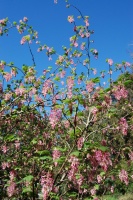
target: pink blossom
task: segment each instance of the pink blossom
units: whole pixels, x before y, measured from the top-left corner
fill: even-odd
[[[11,181],[13,181],[16,176],[16,173],[13,169],[11,172],[10,170],[10,175],[9,176]]]
[[[91,195],[93,196],[97,193],[96,192],[95,188],[94,188],[90,190]]]
[[[12,76],[16,76],[16,71],[13,67],[11,70],[11,74]]]
[[[0,22],[0,24],[5,25],[6,19],[1,19]]]
[[[70,125],[69,121],[65,120],[64,122],[63,120],[63,123],[65,127],[65,128],[69,128],[70,126]]]
[[[91,93],[93,90],[95,84],[91,81],[90,81],[86,83],[86,90],[89,92],[87,93]]]
[[[114,186],[111,186],[110,190],[112,194],[113,192],[114,194]]]
[[[101,176],[99,175],[97,175],[97,182],[100,183],[101,183],[102,179],[103,180]]]
[[[90,26],[89,25],[88,19],[85,20],[86,27]]]
[[[82,147],[85,139],[83,138],[85,137],[80,137],[77,142],[77,147],[79,151]]]
[[[117,85],[119,86],[114,86],[113,91],[113,93],[116,99],[119,100],[122,98],[126,98],[128,96],[128,92],[124,87],[124,86]]]
[[[78,170],[79,162],[78,158],[76,158],[76,157],[72,155],[71,157],[70,155],[70,159],[68,161],[71,163],[69,172],[68,173],[68,178],[70,181],[74,181],[75,183],[76,179],[76,174]]]
[[[74,47],[78,47],[78,44],[79,43],[75,42],[73,43]]]
[[[23,96],[21,95],[25,94],[25,88],[24,87],[20,87],[15,89],[15,93],[18,97],[18,95]]]
[[[25,44],[26,42],[26,38],[24,37],[22,37],[21,42],[20,40],[21,45]]]
[[[4,74],[4,78],[5,78],[7,82],[10,81],[11,77],[12,79],[12,75],[10,73],[6,72],[5,76]]]
[[[2,162],[2,169],[6,169],[6,167],[9,168],[10,167],[10,163],[8,162]]]
[[[122,169],[119,174],[119,179],[120,177],[121,182],[124,182],[127,186],[129,182],[128,179],[128,175],[127,171],[126,171],[123,169]]]
[[[80,47],[82,51],[83,50],[85,49],[85,43],[82,43]]]
[[[52,174],[51,174],[48,172],[43,176],[41,178],[42,192],[43,196],[43,200],[47,200],[47,198],[49,194],[52,190],[53,189],[54,179],[52,178]]]
[[[6,93],[5,95],[5,99],[6,101],[10,100],[10,99],[12,96],[12,94],[10,93]]]
[[[55,160],[59,158],[60,158],[61,154],[59,150],[55,149],[54,149],[52,153],[54,163],[55,167],[59,164],[55,161]]]
[[[0,62],[0,69],[4,70],[4,63],[2,62]]]
[[[4,154],[6,154],[9,149],[8,148],[6,145],[3,145],[1,148]]]
[[[110,66],[112,66],[113,62],[113,60],[112,59],[108,59],[107,61]]]
[[[30,41],[28,42],[31,43],[30,36],[31,35],[25,35],[27,36],[23,36],[20,42],[22,45],[26,43],[26,41]]]
[[[15,144],[16,149],[19,149],[20,147],[20,141],[16,140],[14,146]]]
[[[44,105],[44,103],[43,99],[39,96],[35,96],[35,100],[38,104],[43,105]]]
[[[133,151],[132,151],[128,154],[130,159],[132,162],[133,160]]]
[[[53,109],[53,111],[52,109],[49,116],[49,120],[52,128],[56,128],[55,127],[58,123],[59,122],[62,115],[62,111],[57,109]]]
[[[91,111],[93,115],[96,115],[98,111],[99,110],[95,107],[93,107]]]
[[[94,163],[95,163],[96,166],[95,160],[97,163],[98,164],[102,167],[104,171],[107,171],[108,167],[108,166],[112,166],[112,162],[110,158],[110,153],[108,152],[103,152],[100,150],[96,150],[93,157],[92,158],[91,162]]]
[[[132,65],[128,62],[126,62],[125,65],[126,67],[130,67]]]
[[[97,70],[95,69],[93,69],[93,74],[96,75],[97,74]]]
[[[84,180],[84,178],[80,173],[80,177],[77,179],[77,183],[79,187],[81,186]]]
[[[72,98],[72,90],[74,83],[73,77],[69,76],[71,77],[68,77],[67,81],[68,93],[67,91],[68,98]]]
[[[9,187],[8,185],[7,190],[8,197],[12,197],[16,192],[16,188],[15,190],[16,186],[16,183],[11,181],[9,183]]]
[[[128,128],[128,124],[125,118],[123,118],[125,117],[121,118],[119,122],[120,126],[120,130],[122,131],[123,135],[127,135]]]
[[[50,88],[51,90],[52,84],[51,80],[46,80],[43,85],[42,92],[43,96],[45,97],[46,96],[48,91],[49,91]]]
[[[23,19],[24,22],[27,22],[28,20],[27,16],[26,18],[25,16]]]
[[[64,70],[60,72],[60,77],[63,78],[64,78],[64,77],[66,73]]]
[[[90,37],[90,33],[89,32],[85,32],[87,33],[85,34],[88,39]]]
[[[74,22],[74,20],[73,16],[68,16],[68,20],[70,23]]]

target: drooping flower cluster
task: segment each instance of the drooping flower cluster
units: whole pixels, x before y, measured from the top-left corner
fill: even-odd
[[[62,115],[62,111],[58,109],[53,109],[55,110],[51,110],[49,117],[49,120],[52,128],[56,128],[55,127],[58,123],[60,120]]]
[[[72,91],[72,90],[74,83],[73,77],[69,76],[71,77],[68,77],[67,82],[68,93],[67,91],[68,98],[72,98],[72,94],[73,96]]]
[[[46,80],[43,85],[42,92],[43,96],[45,97],[46,96],[48,91],[51,89],[52,83],[50,80]]]
[[[75,182],[76,180],[76,174],[78,170],[79,163],[79,159],[77,157],[73,156],[71,156],[69,160],[70,164],[71,163],[69,172],[68,173],[68,179],[71,181]]]
[[[49,173],[47,173],[43,176],[41,178],[42,192],[43,196],[43,200],[47,200],[47,198],[49,194],[52,190],[53,189],[53,185],[54,181],[52,177],[52,174],[48,172]]]
[[[56,149],[54,149],[52,153],[54,163],[55,167],[56,167],[58,163],[55,161],[56,159],[60,158],[61,154],[62,153],[58,150]]]
[[[10,176],[9,174],[10,179],[8,183],[10,185],[7,187],[7,191],[8,197],[12,197],[16,192],[17,191],[16,188],[16,184],[14,180],[16,176],[16,175],[15,171],[11,170],[13,171],[10,171]]]
[[[114,86],[113,89],[113,94],[117,100],[120,100],[122,98],[127,98],[128,92],[124,87],[125,86],[123,86],[117,85],[119,86]]]
[[[112,162],[110,157],[110,153],[108,152],[103,152],[100,150],[94,150],[96,151],[92,154],[94,155],[87,155],[87,158],[90,159],[92,165],[95,170],[96,170],[98,166],[101,166],[104,171],[107,171],[108,167],[111,166],[112,166]]]
[[[86,89],[88,93],[91,93],[93,91],[95,84],[91,81],[90,81],[86,83]]]
[[[121,131],[123,135],[127,135],[128,128],[128,124],[125,118],[123,117],[122,117],[119,122],[119,128]]]
[[[126,171],[123,169],[122,169],[119,174],[119,179],[120,177],[121,182],[124,182],[127,186],[129,182],[128,178],[128,174],[127,171]]]
[[[107,59],[108,64],[111,66],[113,65],[113,60],[111,59]]]
[[[82,147],[85,139],[83,138],[85,137],[80,137],[77,142],[77,147],[79,151]]]

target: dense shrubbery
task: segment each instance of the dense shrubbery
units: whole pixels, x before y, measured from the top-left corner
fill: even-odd
[[[22,34],[21,45],[27,43],[32,57],[33,66],[29,66],[23,65],[21,69],[15,66],[14,63],[6,63],[6,61],[0,61],[0,70],[2,81],[0,84],[0,173],[1,180],[0,187],[0,196],[3,198],[8,196],[9,199],[34,199],[57,199],[61,200],[70,199],[98,199],[98,196],[116,192],[125,193],[132,184],[133,176],[133,110],[132,106],[133,94],[133,76],[130,70],[131,64],[127,62],[123,62],[112,67],[113,63],[113,59],[107,59],[109,79],[109,86],[105,88],[101,86],[101,78],[106,78],[104,72],[101,72],[101,76],[93,78],[92,74],[96,75],[96,69],[91,68],[90,59],[91,55],[98,58],[98,51],[95,49],[89,49],[91,36],[94,32],[89,29],[89,23],[87,15],[85,17],[80,13],[79,19],[82,25],[78,26],[73,16],[68,16],[68,20],[73,26],[74,34],[70,39],[70,47],[63,47],[64,54],[59,56],[52,46],[42,45],[38,40],[38,35],[28,23],[28,19],[26,17],[18,23],[8,24],[8,19],[4,19],[0,20],[0,32],[1,36],[9,32],[10,28],[17,28],[18,32]],[[42,76],[38,77],[35,70],[36,68],[33,54],[30,45],[34,40],[39,46],[38,51],[45,51],[49,59],[52,59],[52,55],[57,55],[56,65],[54,69],[50,68],[44,70]],[[122,73],[114,83],[113,79],[113,74],[116,70]],[[79,73],[78,66],[82,66],[86,72]],[[72,6],[67,3],[67,7]],[[23,74],[21,79],[19,74]]]

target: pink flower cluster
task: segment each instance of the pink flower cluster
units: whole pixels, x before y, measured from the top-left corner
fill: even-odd
[[[50,80],[46,80],[43,85],[42,92],[42,93],[44,97],[46,96],[48,91],[51,87],[52,83]]]
[[[86,83],[86,89],[88,93],[91,93],[92,92],[95,85],[92,81],[90,81]]]
[[[70,164],[71,163],[69,172],[68,173],[68,179],[71,181],[75,182],[76,180],[76,174],[78,171],[79,162],[78,158],[72,155],[69,160]]]
[[[55,127],[58,123],[59,122],[62,115],[62,111],[58,109],[53,109],[55,110],[51,110],[51,112],[49,116],[49,120],[52,128],[56,128]]]
[[[21,87],[15,89],[15,94],[18,96],[23,96],[21,95],[25,94],[26,91],[24,87],[23,86],[19,86]]]
[[[125,118],[123,117],[122,117],[119,122],[119,128],[121,131],[123,135],[127,135],[128,128],[128,124]]]
[[[1,19],[0,22],[1,25],[5,25],[6,21],[6,19]]]
[[[79,151],[81,149],[83,145],[85,140],[84,137],[80,137],[77,142],[77,147]]]
[[[113,94],[117,100],[120,100],[122,98],[126,98],[128,95],[128,91],[123,87],[125,86],[122,86],[118,85],[120,86],[114,86],[113,90]]]
[[[68,93],[67,91],[68,98],[72,98],[72,90],[74,83],[73,77],[69,76],[71,77],[68,77],[67,81]]]
[[[107,61],[110,66],[114,65],[113,64],[113,60],[112,59],[108,59]]]
[[[101,166],[104,171],[107,171],[108,167],[111,166],[112,166],[112,162],[110,158],[110,153],[108,152],[103,152],[100,150],[95,150],[94,154],[93,155],[87,154],[87,158],[91,160],[90,161],[95,171],[99,165],[100,166]]]
[[[7,82],[11,80],[12,76],[10,73],[6,72],[6,75],[5,73],[4,77]]]
[[[3,170],[10,167],[10,163],[8,162],[2,162],[2,166],[1,164]]]
[[[53,189],[53,185],[54,181],[52,177],[52,173],[51,175],[49,172],[47,173],[43,176],[41,178],[42,192],[43,196],[43,200],[47,200],[49,194],[52,190]]]
[[[133,151],[128,154],[131,161],[133,161]]]
[[[4,63],[2,62],[0,62],[0,69],[4,70]]]
[[[128,175],[127,171],[126,171],[123,169],[122,169],[119,174],[119,179],[120,177],[121,182],[124,182],[127,186],[129,182],[128,179]]]
[[[30,44],[31,43],[30,36],[31,35],[25,35],[27,36],[23,36],[20,42],[21,44],[22,45],[26,43],[28,40]]]
[[[61,154],[61,152],[59,150],[55,149],[54,149],[52,153],[54,163],[55,167],[59,164],[55,161],[55,160],[59,158],[60,158]]]
[[[68,20],[70,23],[74,22],[74,20],[73,16],[68,16]]]
[[[16,195],[16,190],[17,192],[16,187],[16,182],[15,184],[14,180],[16,176],[16,172],[13,170],[11,171],[10,172],[10,176],[9,174],[10,180],[8,183],[9,185],[7,188],[7,193],[9,197],[12,197],[15,193]]]

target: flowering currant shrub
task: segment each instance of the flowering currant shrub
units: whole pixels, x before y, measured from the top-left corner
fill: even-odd
[[[10,32],[14,27],[21,36],[20,44],[28,47],[33,62],[32,66],[24,65],[20,67],[15,66],[12,62],[8,63],[0,59],[0,74],[1,78],[0,87],[0,189],[0,197],[16,200],[39,199],[45,200],[50,199],[64,200],[71,199],[97,199],[104,194],[110,194],[116,192],[121,192],[121,188],[126,192],[133,181],[133,102],[133,91],[131,86],[133,82],[133,77],[131,73],[131,63],[124,61],[119,64],[114,64],[113,60],[109,57],[106,61],[108,69],[107,73],[102,71],[100,76],[96,76],[97,70],[91,67],[91,55],[98,59],[98,50],[92,47],[90,50],[91,38],[94,33],[89,27],[89,18],[85,16],[74,6],[67,2],[67,8],[72,7],[80,14],[77,19],[73,16],[68,16],[67,20],[73,30],[74,35],[70,37],[70,47],[63,46],[63,55],[58,54],[54,48],[42,44],[38,40],[38,33],[28,23],[28,19],[25,17],[18,22],[9,23],[8,18],[0,20],[0,36],[8,33],[10,38]],[[49,67],[42,70],[42,76],[38,77],[36,70],[37,68],[31,46],[35,42],[38,52],[45,51],[50,61],[56,55],[55,67]],[[108,88],[101,86],[101,79],[105,78],[109,76]],[[113,75],[115,71],[119,72],[119,76],[117,80],[113,80]],[[82,65],[83,71],[78,70]]]

